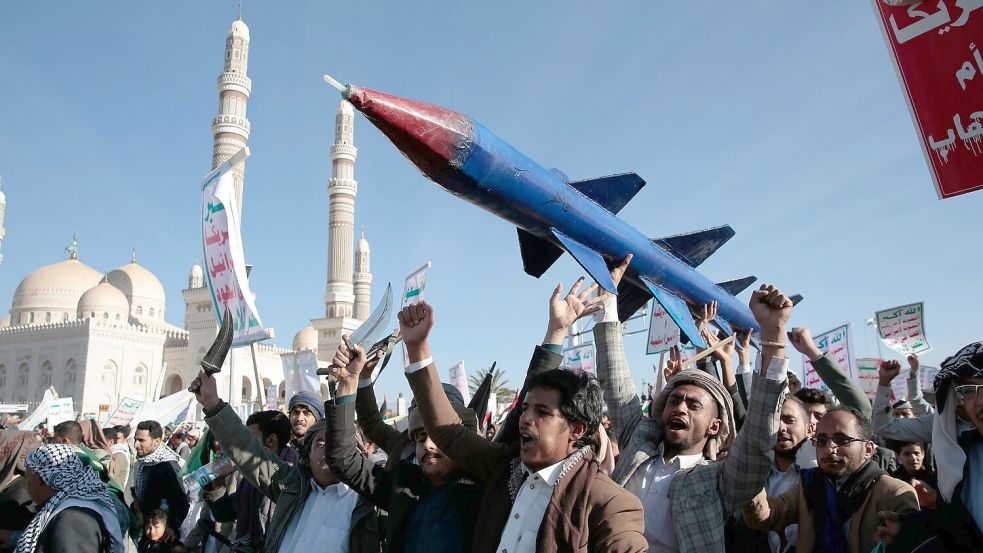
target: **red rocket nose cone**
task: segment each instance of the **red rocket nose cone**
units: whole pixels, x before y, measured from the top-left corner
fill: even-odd
[[[392,141],[397,148],[428,177],[435,179],[446,173],[449,167],[463,163],[463,156],[472,136],[472,125],[469,118],[455,111],[431,104],[395,96],[364,88],[352,86],[349,101]]]

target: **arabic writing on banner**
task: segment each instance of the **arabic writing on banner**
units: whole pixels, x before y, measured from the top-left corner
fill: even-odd
[[[940,368],[934,367],[921,366],[918,372],[920,388],[921,388],[923,392],[930,392],[934,391],[934,380],[940,371]]]
[[[900,354],[906,356],[912,353],[919,354],[930,350],[931,348],[924,333],[924,304],[920,302],[876,312],[875,316],[880,338],[890,348]]]
[[[850,338],[851,334],[850,322],[814,337],[814,343],[819,350],[837,361],[851,379],[857,379],[857,370]],[[831,392],[818,374],[807,357],[803,356],[803,375],[802,386],[810,388],[818,388],[826,392]]]
[[[857,378],[861,387],[868,398],[873,399],[876,395],[877,388],[879,383],[878,370],[880,360],[875,358],[856,358],[857,374]]]
[[[470,403],[470,394],[465,366],[464,361],[462,360],[449,368],[450,383],[455,386],[462,395],[465,404]]]
[[[234,175],[231,163],[227,162],[217,168],[204,179],[202,186],[202,216],[201,221],[202,243],[205,268],[205,277],[212,297],[217,319],[221,322],[226,306],[230,309],[234,322],[233,346],[240,346],[272,337],[270,331],[263,327],[249,286],[240,231],[241,221],[234,193]],[[246,158],[237,154],[229,161]]]
[[[577,372],[586,372],[592,374],[596,374],[595,365],[595,353],[593,344],[587,344],[567,349],[563,351],[563,366],[568,369]]]
[[[653,300],[649,325],[646,354],[652,354],[661,353],[667,351],[674,345],[679,345],[679,328],[659,302]]]
[[[296,353],[289,353],[281,355],[285,384],[285,401],[289,402],[291,398],[299,392],[308,391],[321,396],[320,382],[317,373],[318,366],[315,353],[309,350]]]
[[[136,414],[144,404],[144,400],[128,397],[124,397],[113,412],[107,415],[101,426],[106,427],[124,426],[129,424],[133,419]]]
[[[49,430],[53,429],[57,424],[75,419],[73,397],[65,397],[51,400],[48,406],[47,422],[47,426]]]
[[[425,300],[425,292],[429,270],[432,263],[428,261],[408,275],[405,280],[400,309],[414,303]],[[402,350],[403,354],[404,366],[409,364],[409,360],[405,345],[403,343]],[[381,362],[373,372],[372,378],[375,379],[381,371]]]
[[[889,6],[878,0],[873,0],[890,51],[911,112],[940,198],[946,198],[983,188],[983,162],[979,159],[983,151],[983,55],[978,47],[983,46],[983,10],[983,0],[931,0],[908,6]]]

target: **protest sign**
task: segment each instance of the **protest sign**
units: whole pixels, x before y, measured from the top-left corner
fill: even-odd
[[[918,372],[920,388],[925,392],[934,392],[934,380],[940,371],[940,368],[936,367],[921,366]]]
[[[52,401],[59,396],[52,386],[45,390],[41,401],[37,407],[25,418],[18,424],[18,429],[22,430],[32,431],[39,425],[47,419],[49,406]]]
[[[413,271],[406,277],[400,305],[400,309],[416,302],[424,301],[428,275],[432,263],[428,261]],[[402,350],[404,365],[408,365],[409,361],[405,346],[403,343]],[[381,371],[381,363],[374,369],[372,379],[376,379]]]
[[[667,351],[674,345],[679,345],[679,328],[659,302],[653,300],[649,325],[646,354],[652,354],[661,353]]]
[[[316,356],[313,351],[303,351],[296,353],[289,353],[281,355],[285,384],[285,399],[288,403],[291,397],[302,391],[309,391],[321,395],[319,378],[316,373],[318,368]]]
[[[563,351],[563,366],[568,369],[577,372],[586,372],[592,374],[596,374],[595,367],[595,353],[593,344],[587,344],[570,348]]]
[[[857,374],[857,378],[866,396],[871,399],[875,397],[879,381],[878,370],[880,360],[875,358],[856,358]]]
[[[947,198],[983,188],[983,164],[980,159],[983,149],[983,57],[979,49],[983,44],[983,12],[972,13],[983,5],[977,0],[942,0],[918,3],[908,6],[889,6],[878,0],[872,0],[914,122],[939,198]]]
[[[814,342],[816,346],[823,354],[828,355],[837,362],[851,379],[857,379],[857,371],[851,341],[851,326],[849,322],[824,333],[814,336]],[[810,388],[818,388],[826,392],[830,392],[829,388],[821,379],[809,360],[803,355],[803,375],[802,386]]]
[[[129,424],[133,419],[136,414],[144,404],[144,400],[128,397],[124,397],[117,406],[115,410],[107,415],[101,426],[105,427],[124,426]]]
[[[270,410],[276,410],[278,403],[278,386],[275,384],[270,384],[266,390],[266,400],[265,409]]]
[[[156,420],[162,427],[175,422],[177,419],[195,400],[195,395],[185,389],[154,401],[145,401],[144,403],[130,420],[138,422],[146,420]]]
[[[464,361],[462,360],[450,367],[449,371],[450,383],[458,389],[462,395],[465,405],[470,402],[470,396],[469,389]]]
[[[0,413],[14,413],[24,411],[26,412],[29,407],[28,403],[0,403]]]
[[[49,402],[48,407],[47,422],[47,426],[50,430],[62,422],[70,421],[75,419],[73,397],[56,398]]]
[[[904,356],[914,353],[920,354],[931,349],[924,332],[924,304],[920,302],[876,312],[875,316],[879,335],[883,342],[891,349]]]
[[[908,397],[908,393],[907,382],[910,375],[910,368],[903,368],[897,376],[892,380],[891,385],[892,393],[895,400],[903,399]]]
[[[202,213],[201,222],[202,244],[205,267],[204,273],[218,320],[222,321],[226,306],[230,309],[234,322],[233,346],[240,346],[273,337],[271,331],[263,327],[249,286],[240,231],[241,222],[237,200],[235,196],[233,167],[249,156],[248,147],[240,151],[205,177],[202,184]]]

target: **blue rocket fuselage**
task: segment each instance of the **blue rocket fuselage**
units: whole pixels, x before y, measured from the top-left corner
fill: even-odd
[[[513,223],[531,234],[563,247],[551,232],[551,227],[601,254],[610,263],[619,261],[631,252],[634,257],[626,277],[641,288],[647,288],[638,275],[643,275],[686,300],[692,307],[718,301],[718,314],[737,329],[758,331],[758,327],[749,308],[742,302],[688,265],[654,243],[635,228],[571,186],[556,172],[543,167],[472,119],[470,139],[460,146],[446,173],[431,176],[442,188]]]

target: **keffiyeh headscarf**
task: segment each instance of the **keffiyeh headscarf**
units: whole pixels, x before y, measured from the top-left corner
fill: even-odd
[[[156,450],[143,457],[138,457],[137,461],[135,485],[138,499],[142,501],[144,497],[145,486],[146,468],[165,462],[171,464],[175,474],[180,474],[183,461],[175,452],[166,445],[162,443]]]
[[[33,519],[17,543],[16,553],[34,553],[37,549],[40,537],[48,524],[59,511],[58,507],[62,502],[71,499],[84,501],[91,504],[108,515],[115,516],[115,507],[103,484],[92,470],[82,464],[75,451],[71,446],[63,444],[50,444],[37,449],[27,456],[26,467],[41,478],[44,483],[55,490],[55,494],[47,501]],[[118,521],[105,521],[107,528],[118,527]]]
[[[959,444],[959,425],[954,385],[961,378],[983,376],[983,342],[977,342],[966,346],[943,362],[939,373],[934,380],[934,386],[938,411],[933,421],[932,443],[933,453],[937,467],[939,491],[946,501],[951,501],[956,487],[963,479],[963,471],[967,458],[966,453]]]

